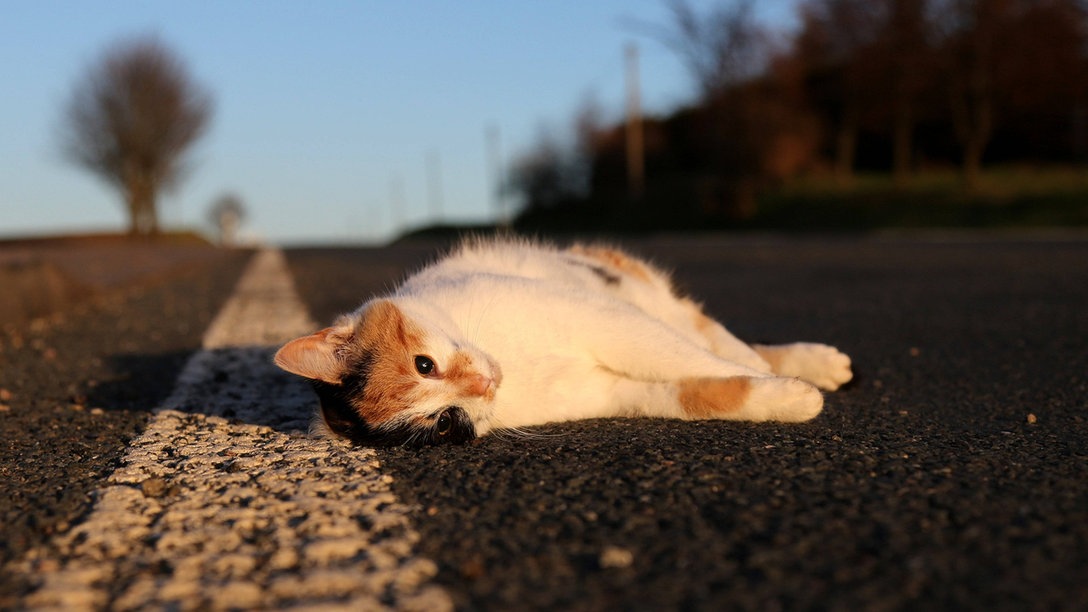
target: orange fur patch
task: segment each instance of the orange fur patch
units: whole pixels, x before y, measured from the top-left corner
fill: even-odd
[[[458,352],[454,354],[448,364],[446,369],[442,374],[442,378],[450,384],[466,393],[471,393],[476,381],[480,378],[480,374],[471,367],[471,360],[466,354]]]
[[[683,379],[678,384],[678,400],[686,414],[694,419],[711,418],[739,410],[747,399],[751,388],[751,380],[747,377],[729,377],[727,378],[693,378]]]
[[[573,253],[591,258],[621,273],[645,282],[651,282],[652,275],[648,267],[640,261],[618,250],[601,247],[590,247],[582,245],[575,245],[568,250]]]
[[[388,421],[404,410],[410,408],[419,393],[420,381],[411,367],[413,357],[423,349],[422,331],[408,320],[394,304],[388,301],[380,301],[371,306],[356,329],[356,343],[368,353],[377,356],[370,365],[370,369],[362,397],[353,398],[353,406],[369,423],[378,424]]]
[[[442,377],[455,381],[462,377],[475,373],[471,368],[471,360],[464,352],[456,352],[446,365],[445,369],[442,373]]]
[[[498,381],[487,377],[481,372],[471,366],[471,359],[464,353],[458,352],[453,356],[446,371],[442,373],[442,378],[455,387],[462,393],[469,396],[475,396],[493,399],[494,391]]]

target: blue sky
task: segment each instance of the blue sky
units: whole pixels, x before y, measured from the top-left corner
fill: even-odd
[[[693,85],[677,56],[657,42],[638,35],[624,22],[667,23],[668,14],[661,0],[289,1],[221,2],[4,0],[0,34],[0,236],[124,229],[126,223],[118,195],[86,172],[62,162],[58,149],[61,109],[74,83],[103,49],[119,39],[153,33],[184,58],[193,76],[212,92],[216,107],[209,131],[192,152],[193,172],[177,191],[163,198],[160,211],[166,225],[203,226],[210,203],[225,191],[237,194],[247,204],[247,233],[277,243],[379,241],[432,220],[435,200],[428,186],[429,167],[439,169],[441,217],[450,222],[483,222],[495,217],[486,133],[497,129],[504,164],[529,147],[542,129],[564,133],[581,101],[593,95],[610,119],[620,118],[623,106],[623,47],[633,41],[640,47],[643,106],[650,112],[663,113],[691,99]],[[757,0],[757,11],[765,23],[788,28],[795,22],[795,0]],[[713,6],[713,0],[698,0],[694,7]]]

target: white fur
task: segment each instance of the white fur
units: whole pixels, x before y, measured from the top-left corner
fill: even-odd
[[[524,241],[473,241],[407,279],[391,298],[411,319],[443,339],[444,353],[459,347],[474,347],[482,374],[488,377],[491,362],[501,367],[501,379],[492,402],[476,401],[466,407],[480,435],[491,429],[603,416],[638,415],[689,418],[677,401],[675,383],[684,379],[746,377],[753,379],[752,390],[742,409],[721,418],[798,421],[814,417],[822,407],[822,396],[814,387],[797,379],[776,377],[764,359],[717,323],[699,329],[694,320],[699,306],[673,296],[667,276],[646,265],[647,276],[620,275],[619,283],[606,283],[600,273],[601,263],[592,257]],[[838,351],[825,345],[822,350],[807,349],[788,355],[792,376],[800,376],[830,389],[849,379],[849,362],[836,358]],[[832,363],[835,374],[824,373],[824,363]]]

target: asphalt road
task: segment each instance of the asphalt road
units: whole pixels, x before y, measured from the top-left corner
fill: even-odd
[[[141,431],[151,410],[170,393],[176,377],[187,357],[200,347],[201,336],[235,284],[249,253],[219,253],[200,266],[161,266],[154,278],[141,274],[134,284],[110,286],[45,318],[0,327],[0,567],[59,532],[67,531],[91,506],[90,494],[114,468],[129,440]],[[100,259],[96,254],[84,252],[85,272],[129,265],[129,270],[146,268],[147,261],[137,257],[129,264],[113,252]],[[7,609],[24,589],[9,573],[0,571],[0,609]]]
[[[601,420],[541,427],[532,438],[488,437],[468,446],[415,451],[384,449],[377,454],[420,538],[416,552],[437,562],[437,580],[462,609],[1048,609],[1082,609],[1088,605],[1088,341],[1088,238],[983,238],[951,234],[947,239],[692,237],[638,239],[623,243],[675,270],[679,281],[742,338],[771,342],[805,339],[833,343],[854,357],[857,381],[829,397],[823,415],[804,425],[781,425],[643,420]],[[128,439],[139,432],[240,273],[242,258],[228,257],[214,267],[64,313],[53,321],[6,331],[0,346],[0,439],[0,552],[4,563],[77,523],[92,502],[88,494],[115,467]],[[330,249],[288,251],[296,286],[315,321],[328,321],[431,257],[434,245],[414,244],[378,250]],[[25,586],[0,578],[0,608],[17,607]]]
[[[828,397],[824,414],[806,425],[781,425],[643,420],[600,420],[543,427],[533,439],[486,438],[468,447],[380,451],[398,497],[415,506],[422,553],[439,563],[439,579],[463,608],[488,609],[1084,609],[1088,598],[1088,242],[1002,239],[784,239],[680,237],[626,242],[674,271],[680,282],[742,338],[773,342],[806,339],[833,343],[854,357],[857,381]],[[296,251],[289,256],[300,293],[318,322],[354,307],[365,293],[384,288],[423,255],[407,246],[401,251]]]

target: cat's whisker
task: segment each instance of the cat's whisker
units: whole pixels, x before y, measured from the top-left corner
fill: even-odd
[[[418,443],[425,433],[425,430],[421,429],[414,429],[411,434],[405,441],[401,446],[405,448],[414,448],[420,445]]]
[[[501,440],[508,442],[516,442],[527,438],[517,435],[515,431],[501,428],[497,428],[490,431],[489,434]]]
[[[492,427],[489,433],[509,441],[515,441],[527,439],[535,439],[540,440],[564,437],[566,434],[558,433],[547,433],[529,430],[516,426],[509,426],[505,425],[499,420],[493,417],[487,420]]]
[[[498,428],[496,431],[505,432],[512,435],[511,440],[526,439],[532,439],[539,440],[565,437],[565,434],[559,433],[549,433],[537,432],[514,427]]]

